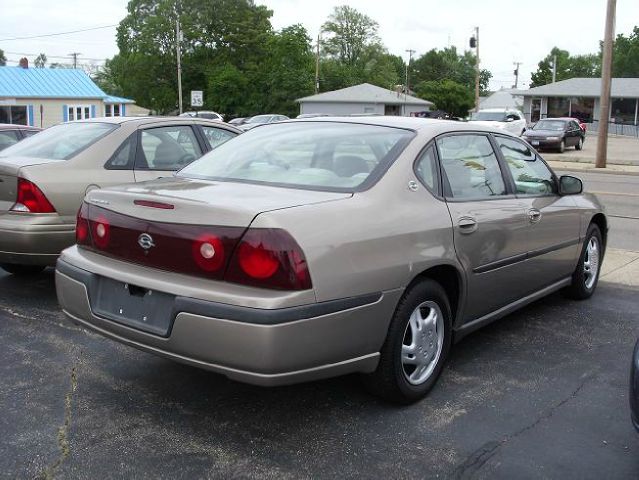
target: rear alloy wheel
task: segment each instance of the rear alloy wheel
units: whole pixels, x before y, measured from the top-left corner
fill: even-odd
[[[33,275],[37,274],[41,272],[46,268],[45,266],[31,265],[27,265],[8,263],[0,263],[0,268],[4,269],[8,273],[18,276],[24,276]]]
[[[572,282],[570,286],[565,289],[566,295],[573,299],[582,300],[591,297],[595,290],[598,282],[603,255],[603,244],[600,230],[597,225],[591,224],[588,229],[585,242],[583,246],[578,264],[572,276]]]
[[[559,153],[564,153],[565,149],[565,140],[566,139],[562,140],[560,144],[558,149]]]
[[[405,404],[411,403],[424,397],[434,385],[441,372],[451,346],[452,330],[450,305],[445,293],[439,284],[431,280],[425,280],[410,288],[399,303],[390,325],[386,340],[381,350],[381,357],[376,371],[365,378],[368,387],[375,394],[389,401]]]
[[[583,146],[583,140],[580,136],[577,143],[575,146],[575,150],[579,151],[582,150]]]

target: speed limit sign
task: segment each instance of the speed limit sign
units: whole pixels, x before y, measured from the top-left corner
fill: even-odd
[[[191,106],[194,107],[202,107],[203,105],[203,91],[191,91]]]

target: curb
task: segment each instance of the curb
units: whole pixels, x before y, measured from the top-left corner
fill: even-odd
[[[577,174],[581,172],[614,175],[639,176],[639,171],[608,170],[604,168],[572,168],[565,166],[557,167],[550,166],[555,171],[565,171]]]

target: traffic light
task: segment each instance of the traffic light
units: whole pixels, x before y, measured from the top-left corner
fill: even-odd
[[[474,37],[470,37],[470,48],[476,48],[476,38],[473,36]]]

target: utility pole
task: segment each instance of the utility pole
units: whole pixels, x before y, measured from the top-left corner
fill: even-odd
[[[607,160],[607,151],[610,103],[613,42],[615,26],[615,22],[616,0],[607,0],[607,5],[605,31],[603,46],[602,71],[600,103],[599,124],[596,158],[596,168],[605,168]]]
[[[177,67],[178,92],[179,114],[183,114],[183,100],[182,93],[181,70],[181,49],[182,33],[180,27],[180,21],[178,5],[177,0],[176,3],[175,9],[176,17],[176,45]]]
[[[319,94],[319,70],[320,52],[321,30],[318,34],[317,41],[316,55],[315,76],[315,94]]]
[[[470,38],[470,47],[476,49],[475,79],[475,112],[479,111],[479,97],[480,75],[480,68],[479,45],[479,27],[475,27],[475,35]]]
[[[408,62],[406,66],[406,83],[405,92],[407,95],[410,90],[410,88],[409,79],[410,79],[409,72],[410,65],[412,60],[412,56],[416,51],[412,49],[407,49],[406,52],[409,53],[409,58]]]
[[[73,58],[73,69],[76,69],[77,67],[77,59],[79,55],[82,55],[82,53],[78,52],[73,52],[68,54]]]
[[[513,63],[515,66],[514,74],[515,76],[515,83],[513,88],[516,89],[518,88],[518,82],[519,72],[519,68],[522,63],[523,62],[513,62]]]
[[[557,63],[557,57],[555,54],[553,57],[553,62],[552,79],[552,83],[555,83],[556,81]]]

